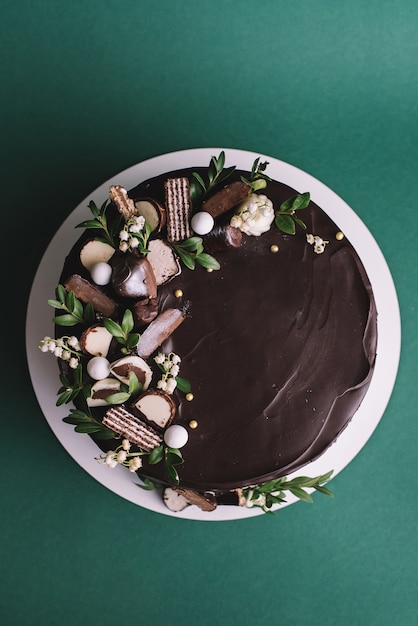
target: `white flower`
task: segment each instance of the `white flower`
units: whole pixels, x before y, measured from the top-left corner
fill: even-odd
[[[134,249],[138,247],[139,243],[138,239],[134,237],[131,237],[129,240],[129,247],[132,249]]]
[[[53,341],[49,341],[48,344],[48,350],[52,353],[54,352],[56,347],[56,343]]]
[[[122,446],[123,450],[128,451],[130,450],[131,443],[130,442],[128,439],[123,439],[122,442]]]
[[[78,339],[76,336],[72,336],[68,338],[67,343],[70,347],[72,347],[77,350],[79,349],[79,344]]]
[[[138,456],[137,456],[130,459],[128,467],[129,467],[129,471],[134,472],[141,468],[142,466],[142,461],[140,457]]]
[[[70,368],[75,369],[77,368],[79,362],[77,358],[73,357],[69,360],[69,364]]]
[[[126,252],[128,250],[128,246],[127,242],[123,241],[122,240],[119,246],[119,250],[123,252]]]
[[[159,353],[154,357],[154,361],[158,364],[160,364],[164,363],[165,359],[165,355],[163,353]]]
[[[170,374],[172,377],[176,377],[179,373],[179,366],[177,365],[172,365],[171,369],[170,370]]]
[[[123,464],[126,460],[127,456],[127,452],[125,450],[121,450],[117,453],[116,458],[117,462],[121,464]]]
[[[166,382],[166,386],[165,391],[170,394],[173,393],[177,385],[177,383],[175,379],[173,378],[169,378]]]
[[[252,193],[248,198],[241,203],[237,208],[238,213],[231,218],[230,225],[238,228],[247,235],[251,235],[258,236],[267,231],[268,231],[274,219],[274,211],[272,202],[265,195],[261,194]]]
[[[118,464],[115,458],[115,454],[114,451],[108,451],[105,457],[105,463],[108,467],[113,468]]]
[[[231,218],[230,223],[231,226],[236,228],[240,228],[241,224],[242,224],[242,220],[240,216],[236,215]]]
[[[172,363],[176,365],[180,363],[181,362],[181,358],[176,354],[173,353],[171,356],[171,359]]]
[[[57,346],[54,351],[54,356],[58,358],[60,358],[62,355],[63,351],[62,347]]]
[[[167,386],[167,382],[166,381],[161,379],[157,383],[157,388],[163,391],[165,390]]]
[[[121,230],[119,234],[119,240],[120,238],[121,242],[125,242],[129,240],[129,235],[127,231],[125,230]]]
[[[70,360],[71,356],[71,355],[70,351],[66,350],[64,350],[61,355],[61,359],[65,361],[66,361]]]
[[[312,245],[314,242],[314,236],[312,234],[308,234],[306,235],[307,243],[308,243]]]
[[[39,345],[39,349],[43,352],[45,353],[49,351],[47,343],[42,343],[42,341]]]

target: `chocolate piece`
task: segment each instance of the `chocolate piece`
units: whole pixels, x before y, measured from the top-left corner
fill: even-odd
[[[114,378],[107,378],[96,381],[93,385],[91,389],[91,397],[86,399],[88,407],[93,407],[108,406],[108,401],[107,403],[106,398],[120,391],[120,381]]]
[[[246,500],[242,493],[242,489],[237,489],[225,492],[217,495],[216,497],[218,505],[226,505],[245,506]]]
[[[210,493],[200,493],[189,489],[175,488],[175,491],[183,496],[189,504],[193,504],[197,506],[203,511],[207,511],[209,512],[215,510],[217,507],[216,497]]]
[[[107,356],[113,337],[111,333],[103,326],[99,324],[95,324],[84,331],[80,338],[80,346],[83,351],[93,356]]]
[[[132,407],[138,410],[148,421],[161,428],[166,428],[170,424],[174,417],[176,412],[176,407],[173,400],[169,394],[159,390],[150,390],[142,395],[133,403]]]
[[[211,254],[217,252],[228,249],[240,247],[242,240],[242,234],[241,230],[229,225],[216,225],[209,234],[205,236],[203,240],[205,251]]]
[[[117,185],[111,185],[109,191],[109,198],[113,201],[116,206],[118,210],[123,216],[126,221],[137,214],[135,205],[133,201],[129,196],[125,188],[121,186]]]
[[[147,358],[165,341],[184,320],[185,316],[183,312],[178,309],[167,309],[156,318],[146,329],[141,336],[137,349],[138,354],[140,357]]]
[[[103,424],[115,432],[127,438],[131,443],[135,443],[140,448],[145,451],[149,452],[162,443],[162,437],[150,427],[124,408],[123,406],[114,406],[108,409],[103,419]]]
[[[205,201],[202,203],[202,210],[207,212],[215,218],[233,208],[251,194],[253,188],[241,181],[234,181],[223,188]]]
[[[151,265],[146,257],[140,257],[135,254],[127,253],[115,254],[110,261],[112,269],[112,286],[114,291],[122,297],[131,298],[155,298],[157,294],[157,286],[155,276]]]
[[[189,503],[183,495],[179,493],[174,489],[170,487],[166,487],[163,492],[163,499],[164,503],[168,509],[174,512],[179,512],[191,505]]]
[[[146,325],[153,321],[158,314],[158,298],[150,298],[152,299],[137,300],[132,307],[132,311],[134,318],[135,327],[141,327]]]
[[[166,222],[166,214],[165,210],[156,200],[149,198],[143,198],[135,201],[136,214],[143,217],[151,228],[153,232],[160,232]]]
[[[95,265],[100,262],[108,262],[115,252],[114,248],[106,243],[95,239],[91,239],[84,244],[80,251],[80,260],[83,266],[90,272]]]
[[[189,187],[189,179],[184,177],[166,179],[164,187],[165,193],[167,216],[167,237],[170,242],[177,242],[189,238],[191,235],[190,223],[191,213],[191,205]]]
[[[91,283],[77,274],[73,274],[65,281],[64,286],[67,291],[73,291],[76,297],[86,303],[90,303],[96,311],[106,317],[115,317],[118,308],[117,303],[113,300],[97,286]]]
[[[149,242],[148,247],[150,251],[147,257],[153,269],[156,280],[158,286],[165,284],[181,273],[181,267],[176,254],[171,246],[161,239],[154,239]]]
[[[110,370],[113,375],[125,384],[129,384],[129,380],[130,372],[132,372],[136,375],[138,382],[142,385],[144,390],[146,390],[151,382],[152,372],[149,366],[143,359],[138,356],[132,355],[131,354],[110,364]]]

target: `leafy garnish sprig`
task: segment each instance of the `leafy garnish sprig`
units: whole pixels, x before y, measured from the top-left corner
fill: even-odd
[[[225,168],[225,154],[223,150],[218,157],[212,155],[207,173],[207,180],[204,179],[199,173],[195,172],[192,173],[192,179],[190,183],[190,196],[193,206],[198,206],[209,193],[218,185],[226,180],[237,167],[233,166]]]
[[[63,285],[59,284],[56,290],[56,299],[49,299],[48,304],[56,309],[65,311],[65,313],[54,317],[52,321],[57,325],[68,327],[80,324],[88,326],[96,322],[93,306],[89,302],[85,305],[76,297],[73,291],[67,292]]]
[[[176,467],[184,462],[181,452],[179,449],[167,446],[163,443],[153,449],[149,454],[148,461],[150,465],[154,465],[163,462],[164,466],[164,471],[166,478],[176,485],[179,484],[179,476]]]
[[[264,173],[264,172],[269,164],[268,162],[260,162],[260,156],[254,162],[252,166],[251,172],[249,178],[241,176],[241,181],[247,184],[252,187],[253,191],[263,189],[267,186],[267,182],[273,180]]]
[[[302,194],[298,194],[282,203],[279,208],[275,213],[275,224],[281,231],[287,234],[295,234],[296,230],[296,224],[306,230],[306,224],[294,214],[299,210],[304,209],[309,205],[310,199],[310,192],[306,192]]]
[[[106,214],[106,211],[109,205],[110,201],[108,198],[99,208],[92,199],[88,205],[94,219],[86,220],[77,225],[76,228],[93,229],[103,230],[103,236],[97,239],[105,243],[106,243],[115,248],[118,246],[117,241],[117,237],[120,230],[123,219],[122,215],[118,215],[109,220]]]
[[[101,421],[95,418],[90,411],[84,411],[77,409],[71,409],[69,415],[62,420],[67,423],[75,426],[74,430],[79,433],[92,434],[96,439],[106,440],[116,438],[116,433],[104,426]]]
[[[91,385],[90,380],[85,380],[83,376],[83,368],[80,362],[73,371],[73,379],[72,381],[62,372],[59,377],[62,386],[59,389],[57,393],[59,394],[57,399],[56,406],[60,406],[67,403],[71,402],[81,394],[84,399],[91,396]]]
[[[139,333],[132,333],[134,326],[134,322],[132,312],[128,309],[126,309],[120,324],[110,318],[104,318],[103,323],[108,332],[114,336],[118,343],[122,344],[121,352],[124,354],[129,354],[138,344],[140,337]]]
[[[253,506],[261,508],[266,512],[271,512],[273,505],[285,502],[286,491],[290,492],[299,499],[309,503],[313,502],[312,496],[305,490],[310,488],[329,496],[333,497],[332,492],[323,485],[329,481],[333,473],[333,469],[325,474],[313,478],[301,476],[288,480],[287,477],[283,477],[269,481],[260,485],[243,489],[243,496],[246,498],[247,506]]]
[[[184,265],[189,269],[195,269],[196,263],[207,269],[214,270],[220,270],[220,263],[212,256],[204,252],[203,242],[202,237],[194,236],[180,242],[171,244],[177,253]]]

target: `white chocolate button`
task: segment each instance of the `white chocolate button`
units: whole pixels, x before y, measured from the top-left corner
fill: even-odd
[[[104,357],[100,356],[96,356],[91,359],[87,364],[87,372],[92,379],[97,380],[101,380],[107,378],[110,372],[110,364],[108,360]]]
[[[194,232],[199,235],[204,235],[210,232],[214,225],[214,219],[208,212],[202,211],[194,214],[191,220],[191,226]]]
[[[167,428],[164,434],[164,441],[167,446],[178,449],[182,447],[187,443],[188,439],[188,432],[183,426],[179,425],[172,425]]]
[[[105,285],[109,284],[110,280],[111,280],[112,270],[111,266],[107,263],[103,262],[99,262],[94,265],[91,269],[91,277],[94,282],[98,285]]]

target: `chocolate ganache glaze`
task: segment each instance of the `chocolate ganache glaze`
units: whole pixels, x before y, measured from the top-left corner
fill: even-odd
[[[208,272],[198,265],[193,271],[183,267],[182,272],[167,284],[158,287],[159,311],[181,307],[187,302],[189,315],[161,347],[164,353],[173,352],[181,357],[181,376],[191,382],[193,400],[188,402],[178,390],[172,395],[178,408],[173,423],[183,425],[189,432],[188,442],[182,449],[184,463],[178,467],[181,486],[199,491],[212,490],[220,492],[259,483],[291,473],[321,455],[335,440],[352,418],[368,389],[374,368],[377,334],[377,317],[371,285],[359,257],[347,239],[337,240],[338,226],[311,201],[301,216],[308,230],[297,227],[296,235],[284,235],[273,223],[269,231],[259,236],[243,235],[241,247],[216,252],[221,270]],[[130,198],[150,197],[164,204],[164,181],[170,177],[191,175],[196,169],[164,174],[140,184],[129,192]],[[298,192],[283,184],[271,180],[264,191],[276,208]],[[306,238],[307,232],[329,241],[323,254],[316,254]],[[161,465],[148,465],[145,459],[141,474],[165,482]],[[78,256],[74,251],[68,256],[62,278],[74,271]],[[242,172],[235,172],[230,180],[238,180]],[[197,429],[188,427],[192,419],[197,421]],[[279,246],[275,254],[270,246]],[[181,300],[174,293],[183,293]]]

